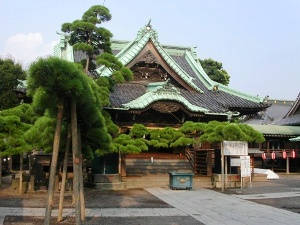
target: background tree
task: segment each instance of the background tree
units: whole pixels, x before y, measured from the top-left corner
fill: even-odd
[[[201,65],[206,73],[212,80],[222,84],[224,85],[228,85],[230,80],[230,76],[227,72],[227,71],[223,69],[222,63],[209,58],[210,59],[205,59],[203,60],[199,59],[199,61]]]
[[[8,58],[6,59],[1,59],[0,57],[0,110],[16,107],[19,103],[19,102],[13,89],[17,87],[18,83],[19,85],[18,79],[23,80],[25,80],[26,76],[25,70],[24,72],[21,65],[21,64],[14,62],[14,60]]]
[[[28,117],[29,115],[28,113],[30,106],[26,104],[23,105],[19,105],[18,107],[1,111],[0,114],[0,161],[3,156],[9,156],[12,161],[12,155],[20,155],[20,195],[22,192],[22,179],[23,157],[23,153],[31,152],[32,148],[26,140],[24,133],[32,126],[29,121],[30,121]],[[1,180],[1,175],[0,178]]]
[[[96,57],[93,56],[100,54],[100,51],[111,53],[110,42],[110,38],[112,37],[112,33],[108,30],[102,27],[98,26],[103,22],[109,21],[111,19],[111,15],[109,11],[106,7],[100,5],[96,5],[91,7],[84,13],[81,20],[76,20],[71,23],[64,23],[61,29],[62,31],[70,34],[70,38],[69,43],[73,46],[74,50],[82,51],[86,53],[86,60],[84,60],[85,66],[85,73],[88,74],[90,64],[93,64],[92,60]],[[90,66],[95,69],[95,66]]]
[[[111,54],[111,50],[110,46],[111,44],[110,39],[112,35],[110,31],[102,27],[98,26],[103,22],[109,21],[111,19],[111,15],[109,11],[106,7],[100,5],[96,5],[91,7],[84,13],[81,20],[76,20],[71,23],[63,23],[61,30],[66,33],[70,34],[69,44],[72,45],[74,50],[79,51],[86,53],[86,58],[80,62],[85,68],[85,74],[94,74],[97,67],[97,65],[104,66],[113,72],[112,78],[108,78],[109,82],[106,86],[102,85],[105,83],[103,79],[96,83],[100,83],[100,90],[105,97],[110,93],[106,91],[111,90],[113,89],[111,87],[116,83],[121,83],[125,81],[131,80],[133,76],[131,70],[123,66],[121,62],[113,55]],[[108,90],[104,87],[110,88]]]

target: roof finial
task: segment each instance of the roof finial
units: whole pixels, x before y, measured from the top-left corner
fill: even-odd
[[[151,21],[151,18],[146,26],[146,28],[148,31],[151,30],[151,23],[150,25]]]

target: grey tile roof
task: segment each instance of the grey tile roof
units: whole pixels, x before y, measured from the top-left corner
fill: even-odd
[[[123,108],[122,104],[128,103],[129,102],[141,96],[146,92],[146,88],[143,84],[131,83],[126,83],[122,84],[117,84],[114,89],[114,90],[110,95],[110,107],[115,108]]]
[[[268,100],[268,102],[272,105],[264,111],[259,112],[246,120],[245,123],[250,124],[272,125],[280,125],[299,126],[300,124],[300,96],[299,94],[297,98],[295,101],[277,100]]]
[[[220,90],[216,91],[212,91],[208,86],[204,84],[199,76],[198,72],[195,71],[182,53],[173,55],[170,53],[169,54],[179,68],[180,68],[190,77],[192,78],[192,82],[190,86],[194,85],[202,91],[204,92],[202,93],[194,91],[189,91],[182,88],[178,88],[182,96],[192,104],[195,106],[207,109],[213,113],[224,113],[230,111],[237,111],[241,113],[241,115],[260,111],[268,107],[268,105],[262,102],[252,101],[247,98],[243,98],[237,94],[236,95],[229,92]],[[146,93],[146,88],[143,84],[139,83],[127,82],[129,83],[118,84],[110,95],[110,107],[115,108],[124,108],[123,104],[130,102]],[[79,61],[87,57],[84,52],[78,51],[74,51],[74,57],[75,61]],[[173,48],[177,50],[178,46],[162,46],[163,48],[168,49],[168,52],[173,52],[169,50]],[[117,55],[120,51],[120,45],[116,49],[112,49],[113,54]],[[189,49],[187,48],[185,51]]]
[[[294,125],[300,126],[300,93],[299,93],[294,103],[290,108],[290,109],[287,113],[281,120],[276,123],[279,125],[291,125],[296,126]]]
[[[285,116],[290,109],[293,104],[293,101],[277,100],[269,100],[267,101],[271,106],[264,111],[259,112],[249,117],[245,122],[245,123],[250,124],[259,124],[263,125],[274,124],[279,125],[279,121]]]
[[[210,104],[212,104],[216,107],[219,108],[219,111],[225,110],[227,107],[227,111],[230,108],[241,108],[239,107],[248,108],[259,108],[266,107],[266,104],[262,103],[256,103],[222,91],[212,92],[210,89],[209,91],[205,85],[204,85],[186,60],[184,56],[172,56],[172,57],[181,68],[191,76],[194,78],[194,81],[197,86],[204,92],[205,97],[205,101],[210,101]]]
[[[275,124],[280,125],[289,125],[294,126],[296,125],[300,126],[300,114],[296,115],[294,115],[284,118],[283,118]]]
[[[260,111],[262,108],[266,108],[268,106],[266,104],[253,102],[231,94],[227,93],[223,91],[218,91],[214,92],[208,89],[201,81],[185,58],[184,56],[179,56],[177,55],[172,57],[179,66],[187,73],[193,78],[193,82],[203,91],[203,93],[195,92],[191,92],[184,89],[180,89],[180,94],[192,104],[196,106],[205,108],[209,110],[214,113],[223,113],[229,110],[234,110],[239,111],[247,109],[256,111]],[[146,88],[143,84],[135,83],[126,83],[124,84],[120,84],[115,87],[115,91],[110,94],[111,107],[116,108],[122,108],[122,104],[127,103],[142,95],[146,92]]]

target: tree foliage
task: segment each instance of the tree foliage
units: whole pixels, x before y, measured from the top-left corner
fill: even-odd
[[[262,134],[255,130],[250,126],[246,124],[237,124],[226,122],[225,122],[212,121],[208,123],[204,129],[204,133],[200,137],[200,141],[203,142],[207,142],[212,143],[221,142],[225,140],[234,141],[243,141],[260,143],[264,141],[265,140]]]
[[[123,65],[114,55],[107,53],[102,53],[101,55],[97,57],[97,65],[101,65],[104,66],[113,72],[111,77],[115,82],[116,83],[123,83],[123,82],[132,80],[133,76],[133,75],[132,71],[128,68],[123,66]]]
[[[185,136],[182,132],[178,131],[173,128],[169,127],[165,127],[164,129],[158,129],[150,130],[149,133],[150,137],[149,138],[148,144],[156,148],[170,148],[174,147],[183,146],[190,144],[194,142],[192,138],[185,137]]]
[[[148,146],[146,144],[144,139],[142,138],[132,138],[130,135],[126,134],[120,134],[117,138],[113,139],[111,151],[114,152],[121,152],[122,154],[133,153],[139,153],[142,151],[146,151],[148,150]]]
[[[58,105],[62,102],[65,108],[64,121],[67,122],[63,130],[66,130],[66,126],[70,121],[70,105],[72,98],[76,99],[77,109],[78,125],[82,134],[82,149],[85,154],[91,156],[91,152],[97,149],[104,149],[108,150],[111,138],[107,131],[104,118],[101,113],[102,107],[104,105],[99,92],[99,87],[92,79],[82,72],[82,67],[70,62],[53,57],[49,57],[44,59],[42,58],[32,64],[29,69],[28,92],[33,97],[33,101],[32,105],[34,109],[42,115],[46,115],[53,119],[57,115]],[[39,120],[35,125],[37,126],[35,131],[30,131],[34,134],[35,132],[41,139],[45,133],[39,131],[45,125]],[[49,139],[53,137],[52,135],[48,135]],[[62,138],[63,140],[67,138]]]
[[[45,115],[38,118],[32,127],[25,132],[24,135],[25,139],[31,144],[32,149],[42,150],[45,152],[52,152],[52,144],[53,146],[55,127],[56,121],[55,119]]]
[[[228,85],[230,80],[230,76],[225,69],[223,69],[222,63],[209,58],[210,59],[205,59],[203,60],[199,59],[200,63],[202,66],[207,75],[214,81],[225,85]]]
[[[111,20],[111,15],[108,9],[104,6],[96,5],[89,8],[83,15],[81,20],[76,20],[71,23],[64,23],[61,29],[63,32],[70,33],[70,43],[75,49],[80,50],[87,52],[89,56],[93,54],[99,54],[99,50],[102,49],[107,52],[111,52],[110,45],[110,39],[112,35],[110,31],[102,27],[98,27],[101,23]]]
[[[25,104],[11,109],[4,110],[0,112],[0,156],[9,156],[23,153],[24,152],[28,152],[32,150],[32,147],[26,139],[24,134],[27,130],[31,128],[30,120],[28,119],[29,113],[29,105]]]
[[[148,130],[144,125],[140,124],[134,124],[130,130],[130,136],[133,138],[145,138],[147,134],[148,136],[149,131]]]
[[[19,102],[13,89],[16,88],[19,83],[18,80],[25,80],[26,78],[26,73],[22,68],[21,64],[14,62],[14,60],[8,58],[6,59],[1,59],[0,57],[0,110],[2,110],[15,107],[19,104]]]
[[[111,19],[111,15],[109,11],[106,7],[100,5],[96,5],[91,7],[85,12],[80,20],[76,20],[70,23],[70,22],[62,24],[61,30],[66,33],[69,33],[70,35],[69,43],[73,46],[74,50],[82,51],[86,53],[87,57],[85,68],[86,75],[88,72],[90,63],[92,63],[92,59],[94,59],[94,55],[99,55],[101,51],[111,53],[110,44],[111,46],[110,38],[112,37],[112,33],[108,30],[102,27],[98,26],[103,22],[109,21]]]
[[[179,129],[179,131],[185,134],[194,134],[198,133],[199,134],[203,133],[205,126],[206,128],[206,123],[194,122],[190,121],[186,121]]]

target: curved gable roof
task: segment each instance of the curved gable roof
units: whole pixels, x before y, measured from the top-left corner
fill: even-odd
[[[110,94],[111,107],[126,110],[126,107],[141,107],[137,104],[138,98],[142,103],[142,105],[146,105],[146,99],[154,99],[159,100],[165,98],[169,100],[175,100],[181,103],[188,109],[192,111],[210,112],[222,114],[231,113],[230,111],[249,112],[255,112],[263,110],[269,106],[262,98],[255,97],[242,92],[237,91],[211,80],[206,74],[198,60],[194,48],[165,45],[161,45],[158,41],[158,36],[156,31],[151,27],[150,22],[138,32],[136,39],[130,42],[126,41],[113,41],[113,51],[122,63],[130,68],[149,50],[155,57],[160,58],[161,65],[184,88],[178,88],[179,96],[176,100],[174,96],[164,92],[158,99],[157,94],[153,93],[141,84],[133,83],[126,83],[117,85],[114,92]],[[67,37],[61,39],[61,42],[55,48],[55,55],[69,60],[74,61],[75,53],[72,48],[67,42]],[[113,73],[103,66],[97,69],[98,76],[109,76]],[[69,55],[73,53],[73,58]]]
[[[150,30],[147,24],[145,27],[140,30],[138,34],[136,39],[132,41],[123,49],[115,56],[121,61],[123,65],[127,65],[131,63],[145,47],[149,43],[151,44],[163,59],[181,78],[183,80],[190,86],[195,90],[199,92],[203,92],[198,86],[194,84],[193,78],[180,67],[176,62],[164,49],[160,44],[157,39],[158,37],[157,33],[154,29],[150,28]],[[110,76],[113,72],[101,65],[96,71],[103,76]]]

